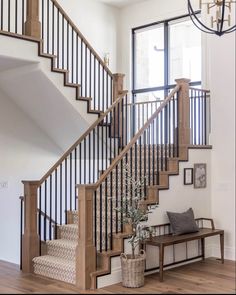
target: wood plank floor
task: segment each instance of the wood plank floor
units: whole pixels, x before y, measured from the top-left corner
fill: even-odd
[[[226,260],[224,266],[218,261],[214,259],[208,259],[204,262],[197,262],[184,266],[170,270],[164,272],[164,282],[160,284],[158,274],[153,274],[145,277],[145,286],[137,289],[131,289],[125,288],[120,284],[113,285],[105,288],[93,291],[86,291],[87,294],[235,294],[235,262]],[[74,286],[47,279],[33,275],[23,274],[16,265],[0,261],[0,293],[3,294],[59,294],[85,294],[83,291],[79,292]]]

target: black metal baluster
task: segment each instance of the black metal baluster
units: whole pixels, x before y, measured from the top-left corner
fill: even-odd
[[[47,53],[49,53],[49,0],[47,0]]]
[[[94,230],[95,228],[94,233],[94,241],[96,249],[97,249],[97,191],[95,191],[94,194]]]
[[[62,207],[62,164],[60,164],[60,225],[62,225],[62,210],[63,212]]]
[[[101,104],[100,89],[101,84],[100,77],[101,65],[99,61],[98,63],[98,106],[100,111],[101,109]]]
[[[111,170],[110,177],[110,245],[112,251],[113,248],[113,173]]]
[[[152,181],[152,185],[155,185],[155,164],[156,160],[155,153],[155,145],[154,136],[155,138],[154,121],[155,121],[154,119],[151,126],[152,130],[152,177],[153,175]]]
[[[102,133],[101,131],[101,146],[102,144],[101,148],[101,152],[102,164],[101,162],[102,166],[102,174],[104,171],[104,126],[102,123],[101,129]],[[104,121],[103,122],[104,124]]]
[[[95,151],[95,144],[96,146],[95,139],[95,129],[93,129],[93,170],[92,168],[93,174],[93,183],[95,183],[95,165],[96,167],[95,162],[96,162],[95,159],[96,161],[95,156],[96,158]]]
[[[71,54],[72,52],[71,59],[71,69],[72,73],[71,80],[72,78],[71,82],[73,83],[77,83],[76,82],[74,79],[74,64],[75,66],[74,59],[74,31],[72,26],[71,28],[71,38],[72,48],[71,52],[72,50]]]
[[[46,229],[47,221],[46,217],[47,215],[47,180],[45,180],[44,185],[44,241],[48,240],[47,239],[47,227]]]
[[[118,185],[119,187],[118,180],[118,164],[115,169],[116,169],[116,179],[115,188],[116,204],[116,208],[119,207],[118,194]],[[119,221],[118,212],[116,209],[116,233],[118,233],[118,223]]]
[[[57,168],[55,171],[55,207],[54,205],[55,211],[55,240],[57,237],[57,208],[58,210],[57,205],[57,190],[58,192],[57,187],[58,187],[57,180]]]
[[[74,178],[74,190],[75,206],[75,211],[77,208],[77,146],[74,151],[74,175],[75,173]]]
[[[1,30],[3,30],[3,0],[1,0]],[[24,27],[24,20],[22,20],[22,30]]]
[[[200,91],[198,91],[198,143],[200,146],[201,142],[201,100]]]
[[[122,209],[123,207],[123,201],[124,191],[123,191],[124,189],[123,184],[124,186],[123,177],[123,159],[122,157],[120,164],[120,171],[121,179],[121,183],[120,188],[121,186],[121,190],[120,194],[121,198],[120,205]],[[121,225],[121,232],[123,232],[123,210],[121,213],[121,219],[120,217],[121,222],[120,227]]]
[[[76,83],[79,84],[79,76],[78,78],[79,72],[79,54],[78,43],[79,37],[77,32],[76,34]]]
[[[18,29],[18,0],[15,0],[15,33],[17,33]]]
[[[147,160],[148,164],[148,185],[150,185],[151,171],[150,172],[151,168],[151,160],[150,149],[151,151],[150,146],[150,136],[151,134],[150,129],[150,125],[147,130],[147,146],[148,144],[147,148],[148,158]]]
[[[103,208],[102,204],[103,206],[102,200],[103,202],[102,197],[102,186],[101,184],[99,189],[100,191],[100,230],[99,228],[100,232],[100,252],[102,252],[103,237],[102,232],[103,234],[103,221],[102,223],[103,215],[103,210],[102,206]]]
[[[99,177],[99,173],[100,165],[99,160],[100,156],[99,154],[100,150],[100,146],[99,131],[99,125],[97,128],[97,177]]]
[[[42,188],[40,185],[39,190],[39,206],[38,221],[38,225],[39,241],[39,252],[41,256],[41,248],[42,232],[41,224],[42,212]]]
[[[104,195],[105,199],[104,197],[105,205],[105,251],[109,250],[108,249],[108,204],[107,189],[107,177],[105,180],[105,197]]]
[[[70,211],[72,211],[72,153],[70,153],[70,159],[69,163],[70,173]]]
[[[105,96],[104,92],[105,86],[104,87],[105,81],[105,70],[103,66],[102,69],[102,109],[104,112],[105,108]]]
[[[90,67],[89,76],[89,96],[91,99],[92,95],[92,53],[90,49],[90,56],[89,63]]]
[[[161,148],[160,146],[161,150],[161,171],[165,170],[164,169],[164,164],[163,160],[164,156],[164,150],[163,143],[164,145],[163,134],[163,109],[160,114],[160,129],[161,133],[160,131],[161,137]]]
[[[87,45],[86,43],[85,50],[85,97],[87,97],[87,90],[88,86],[87,81],[87,48],[88,50]]]
[[[82,153],[81,142],[79,145],[79,165],[80,169],[79,178],[79,184],[82,184],[82,171],[81,173],[82,165]]]
[[[179,111],[178,113],[179,107],[179,91],[176,95],[175,93],[176,101],[176,114],[177,126],[176,130],[177,148],[177,157],[179,157]]]
[[[87,178],[87,172],[86,165],[87,167],[86,162],[86,136],[84,139],[84,184],[88,183],[86,182]]]
[[[10,32],[10,28],[11,18],[11,11],[10,0],[8,0],[8,32]]]
[[[197,143],[197,102],[196,91],[194,91],[194,145],[198,144]]]
[[[205,138],[204,136],[205,141],[204,139],[204,144],[207,145],[208,143],[207,128],[207,94],[205,91],[204,96],[204,132]]]
[[[64,187],[65,191],[65,224],[67,224],[67,157],[65,160],[65,183]]]
[[[70,46],[69,33],[69,21],[67,21],[67,42],[66,46],[67,52],[67,70],[69,70],[70,72],[69,72],[70,74],[68,75],[72,74],[70,73],[71,68],[70,70],[70,61],[69,63],[70,58],[69,54],[70,50]],[[70,79],[69,80],[70,82]]]
[[[164,132],[165,142],[165,171],[167,171],[167,166],[168,150],[168,119],[167,106],[165,106],[164,111],[164,126],[165,134]]]
[[[93,96],[94,102],[94,111],[96,108],[96,59],[94,55],[94,98]]]
[[[81,81],[80,86],[81,92],[81,96],[83,96],[83,41],[81,38]]]
[[[60,15],[58,7],[57,10],[57,67],[59,70],[60,66],[60,24],[59,26],[60,22]],[[61,41],[64,43],[64,40]]]
[[[55,39],[55,6],[53,2],[52,4],[52,54],[55,55],[55,43],[54,45]]]
[[[89,171],[88,182],[90,185],[91,181],[91,168],[92,170],[91,165],[91,133],[89,133],[88,144],[88,153],[89,151],[88,160],[88,165]]]
[[[52,175],[50,175],[50,192],[49,199],[50,197],[49,201],[50,205],[49,214],[50,221],[49,219],[49,239],[52,240]]]

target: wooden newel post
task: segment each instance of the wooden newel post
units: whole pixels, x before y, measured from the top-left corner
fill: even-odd
[[[27,0],[26,22],[25,25],[25,34],[32,37],[41,38],[41,24],[39,20],[39,0]]]
[[[190,105],[189,90],[189,86],[190,80],[188,79],[183,78],[181,79],[177,79],[175,80],[176,82],[180,87],[178,98],[178,137],[180,149],[181,151],[181,147],[185,148],[186,146],[190,144]]]
[[[79,289],[87,290],[91,288],[91,278],[90,274],[96,270],[96,250],[93,239],[94,238],[93,217],[94,216],[93,212],[94,208],[93,203],[94,187],[89,187],[85,185],[79,185],[78,202],[79,214],[78,237],[78,245],[76,251],[76,284]]]
[[[113,137],[118,137],[122,138],[122,133],[121,135],[122,130],[121,126],[122,118],[121,103],[119,107],[117,105],[114,116],[115,118],[115,122],[113,120],[111,132]],[[124,90],[124,79],[125,75],[124,74],[116,73],[117,74],[113,74],[113,102],[118,98],[119,94],[121,94]],[[118,126],[118,122],[120,122],[120,126]],[[114,125],[115,124],[115,127]]]
[[[124,74],[116,73],[117,74],[113,74],[113,102],[117,99],[119,94],[123,92],[124,88],[124,79],[125,75]]]
[[[39,247],[40,239],[38,234],[37,225],[37,193],[39,182],[37,181],[23,181],[24,187],[24,233],[22,239],[22,271],[28,273],[33,273],[33,266],[32,259],[40,255],[39,251]]]

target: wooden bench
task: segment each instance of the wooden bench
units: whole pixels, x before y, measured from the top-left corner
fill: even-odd
[[[211,222],[211,228],[207,228],[203,227],[199,229],[199,232],[187,234],[180,235],[176,236],[171,234],[166,234],[155,236],[150,235],[150,237],[141,242],[141,248],[146,250],[147,245],[157,246],[159,249],[159,270],[160,280],[162,283],[163,279],[164,256],[164,250],[166,246],[168,246],[186,242],[197,240],[201,240],[202,255],[201,256],[204,261],[205,257],[205,238],[220,235],[221,262],[224,263],[224,230],[215,229],[213,219],[205,218],[200,218],[196,219],[196,223],[197,222],[206,220]],[[153,228],[163,226],[170,226],[170,224],[163,225],[152,226]]]

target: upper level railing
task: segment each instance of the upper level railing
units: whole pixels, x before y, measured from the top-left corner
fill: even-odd
[[[56,0],[0,0],[0,31],[3,31],[15,34],[26,35],[38,38],[43,40],[43,52],[55,56],[54,67],[68,71],[68,82],[72,84],[80,85],[79,97],[89,99],[91,110],[105,111],[112,104],[115,99],[113,89],[113,75],[112,73],[101,58],[86,39]]]

